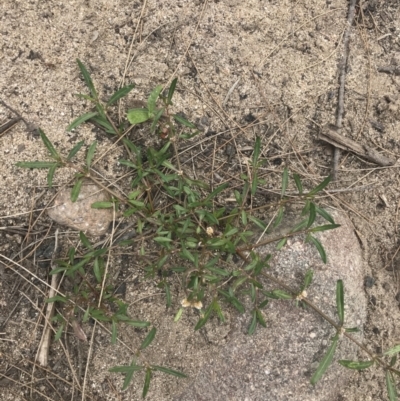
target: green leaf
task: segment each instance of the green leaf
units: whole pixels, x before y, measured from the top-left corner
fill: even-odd
[[[356,333],[360,332],[359,328],[355,327],[351,328],[347,328],[346,327],[345,332],[350,333]]]
[[[56,170],[59,165],[56,163],[54,163],[52,167],[50,167],[48,172],[47,179],[48,184],[50,188],[52,187],[53,177]]]
[[[117,339],[117,335],[118,331],[117,328],[117,324],[115,320],[112,320],[112,328],[111,343],[114,344],[116,343]]]
[[[313,277],[313,272],[312,270],[308,270],[306,273],[304,280],[303,287],[302,285],[302,290],[304,290],[308,288],[312,281]]]
[[[155,370],[171,375],[182,378],[186,378],[188,376],[178,371],[163,367],[154,365],[150,366]]]
[[[321,257],[322,261],[326,264],[327,262],[327,258],[326,253],[322,245],[319,240],[314,237],[310,235],[308,237],[307,235],[307,240],[315,245]]]
[[[163,237],[155,237],[154,240],[155,241],[159,243],[167,243],[172,242],[172,239],[171,238]]]
[[[291,232],[295,232],[303,230],[307,225],[308,221],[308,219],[305,219],[303,220],[292,229]]]
[[[310,202],[309,216],[307,224],[307,228],[311,227],[311,226],[314,222],[316,217],[316,213],[315,204],[312,202]]]
[[[156,334],[156,329],[154,326],[150,331],[146,337],[143,341],[140,347],[141,351],[142,350],[148,347],[154,339]]]
[[[167,103],[168,105],[172,105],[172,102],[171,102],[173,95],[175,91],[176,86],[178,79],[179,78],[175,78],[171,83],[171,85],[170,85],[167,97]]]
[[[360,361],[342,360],[337,361],[343,366],[350,369],[358,370],[362,370],[368,368],[374,364],[374,360],[368,361]]]
[[[316,206],[316,212],[326,220],[330,222],[331,224],[335,224],[334,220],[330,214],[325,210]]]
[[[113,208],[114,204],[114,202],[104,201],[99,201],[91,204],[91,208],[96,209],[106,209]]]
[[[68,298],[65,297],[60,295],[56,295],[56,296],[46,299],[45,303],[61,302],[66,303],[64,302],[68,302]]]
[[[277,251],[278,250],[282,249],[285,244],[286,244],[287,240],[286,236],[285,238],[282,238],[278,243],[276,247]]]
[[[102,281],[102,268],[103,262],[102,264],[103,259],[99,257],[98,257],[94,259],[93,270],[97,283],[101,283]]]
[[[88,249],[94,250],[92,245],[86,236],[81,230],[79,234],[80,240],[84,246]]]
[[[181,116],[177,114],[176,113],[173,117],[177,122],[187,127],[192,129],[196,129],[196,126],[192,123],[187,120]]]
[[[251,188],[251,194],[253,197],[256,193],[258,184],[258,177],[257,173],[255,173],[253,179],[252,177]]]
[[[327,225],[319,226],[309,229],[308,232],[318,232],[330,230],[335,229],[341,226],[339,225],[341,224],[331,224]]]
[[[281,197],[283,197],[287,189],[288,185],[288,181],[289,173],[288,175],[288,170],[285,166],[283,173],[282,180],[282,184]]]
[[[300,195],[303,193],[303,189],[302,184],[300,178],[298,174],[293,174],[293,178],[295,182],[295,183]]]
[[[386,386],[389,398],[390,401],[397,401],[398,397],[397,391],[395,385],[394,385],[392,376],[390,372],[391,371],[386,371]]]
[[[279,290],[274,290],[269,294],[273,296],[270,298],[281,299],[286,300],[293,299],[293,296],[289,293],[283,290],[281,290],[277,289]],[[264,294],[267,295],[267,293]]]
[[[91,163],[93,159],[97,144],[97,141],[94,141],[90,146],[87,153],[86,159],[86,163],[88,170],[90,167]]]
[[[155,132],[157,125],[158,122],[164,113],[165,109],[164,108],[160,108],[162,109],[157,110],[156,114],[154,115],[152,125],[151,123],[150,131],[151,133]]]
[[[150,384],[152,373],[151,369],[150,368],[146,368],[145,379],[142,395],[142,398],[145,398],[148,392]]]
[[[91,122],[95,125],[97,125],[105,129],[106,132],[110,134],[115,135],[119,133],[115,131],[113,127],[107,119],[108,118],[98,115],[97,115],[93,117],[90,122]]]
[[[144,122],[148,120],[150,118],[148,109],[144,108],[135,108],[137,109],[132,109],[128,111],[127,116],[128,121],[133,125],[139,124]]]
[[[60,339],[62,334],[65,327],[65,323],[62,323],[56,333],[54,339],[55,342],[59,340]]]
[[[321,378],[331,363],[337,346],[338,341],[338,337],[336,336],[335,336],[327,352],[322,360],[319,365],[316,371],[310,380],[311,384],[315,385]]]
[[[250,325],[248,329],[248,334],[250,335],[254,334],[255,330],[256,330],[257,322],[257,315],[256,310],[253,310],[252,315],[252,319]]]
[[[45,146],[49,151],[51,155],[51,157],[57,160],[60,160],[60,156],[59,155],[50,141],[45,134],[40,128],[39,130],[40,136]]]
[[[124,373],[125,377],[123,385],[122,390],[123,391],[127,389],[132,379],[134,373],[137,371],[143,370],[144,368],[143,366],[139,366],[135,365],[135,361],[133,361],[131,365],[127,366],[116,366],[108,370],[111,372],[118,373]]]
[[[141,321],[127,320],[126,323],[134,327],[143,328],[147,327],[151,324],[150,323],[145,321]]]
[[[256,168],[257,166],[257,165],[261,150],[261,142],[260,137],[257,136],[256,139],[254,146],[253,156],[252,161],[253,168]]]
[[[337,281],[336,292],[336,302],[337,310],[340,322],[340,325],[343,325],[344,321],[344,294],[343,283],[342,279]]]
[[[388,356],[394,355],[400,352],[400,345],[397,345],[391,348],[387,351],[383,354],[385,355],[389,355]]]
[[[280,206],[277,216],[274,222],[274,228],[278,227],[282,221],[284,214],[284,210],[285,210],[284,206]]]
[[[162,85],[158,85],[151,93],[148,99],[148,101],[147,103],[149,115],[151,116],[154,114],[156,107],[156,103],[159,96],[163,88]]]
[[[67,157],[67,159],[68,161],[72,159],[77,153],[80,150],[84,143],[84,141],[81,141],[77,143],[69,153]]]
[[[227,183],[223,183],[225,184],[222,184],[215,189],[206,197],[205,201],[208,201],[213,199],[220,193],[226,189],[231,184]]]
[[[76,182],[74,186],[71,191],[71,201],[74,202],[78,199],[81,187],[83,182],[83,178],[79,178]]]
[[[88,87],[90,91],[93,98],[96,99],[98,98],[97,93],[95,89],[90,75],[86,68],[83,64],[79,59],[75,60],[77,61],[79,68]]]
[[[69,132],[83,123],[91,119],[97,115],[99,114],[96,112],[89,112],[82,115],[77,118],[69,125],[68,124],[67,131]]]
[[[210,317],[213,310],[213,304],[212,304],[208,306],[208,307],[202,318],[200,318],[196,325],[194,331],[198,330],[204,326]]]
[[[331,180],[331,176],[327,176],[323,181],[307,194],[308,197],[316,195],[319,192],[327,186]]]
[[[265,328],[267,327],[264,316],[263,316],[262,312],[258,309],[256,309],[256,314],[258,323],[263,327]]]
[[[33,162],[17,162],[16,165],[17,167],[24,168],[36,168],[40,169],[45,168],[51,168],[55,165],[57,165],[57,163],[46,161],[35,161]]]
[[[118,101],[120,99],[127,95],[135,86],[135,84],[131,84],[121,88],[114,93],[110,98],[107,103],[107,107]]]

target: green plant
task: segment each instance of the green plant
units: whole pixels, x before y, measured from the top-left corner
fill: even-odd
[[[313,384],[318,381],[331,363],[339,336],[344,335],[357,344],[371,356],[369,361],[340,361],[343,366],[353,369],[365,369],[376,363],[382,365],[387,372],[386,379],[390,400],[397,399],[393,376],[400,373],[393,367],[396,362],[395,355],[388,365],[349,335],[356,329],[344,329],[344,291],[342,282],[337,282],[337,304],[339,323],[334,322],[307,299],[306,290],[312,283],[312,270],[306,274],[303,285],[298,289],[288,288],[283,279],[279,280],[268,274],[270,254],[262,258],[256,252],[257,248],[274,241],[278,252],[291,236],[304,235],[306,240],[315,246],[325,264],[327,259],[326,251],[314,234],[339,227],[328,212],[317,205],[317,196],[330,183],[330,176],[309,191],[305,191],[300,177],[294,173],[291,180],[299,193],[295,196],[286,196],[291,177],[287,168],[283,171],[280,197],[275,203],[276,214],[266,223],[265,212],[272,204],[252,207],[264,178],[260,172],[263,162],[260,137],[256,139],[248,173],[240,176],[241,184],[234,189],[235,206],[227,206],[223,201],[224,194],[231,189],[228,182],[213,188],[203,180],[196,179],[186,172],[180,160],[178,146],[181,141],[188,140],[197,134],[196,127],[178,114],[171,114],[172,100],[177,84],[176,78],[166,92],[160,85],[153,90],[143,107],[129,110],[124,121],[118,124],[113,121],[111,107],[133,89],[133,84],[118,90],[104,105],[100,100],[89,73],[78,59],[78,65],[89,89],[90,95],[77,95],[93,104],[93,110],[75,119],[67,129],[71,130],[86,122],[102,127],[104,131],[122,141],[127,157],[119,161],[130,173],[130,188],[127,198],[101,184],[93,164],[96,141],[88,147],[85,163],[80,165],[73,160],[84,143],[79,141],[65,158],[58,153],[43,131],[39,132],[53,162],[19,162],[18,167],[48,169],[48,183],[51,187],[56,169],[66,166],[76,169],[75,182],[70,196],[75,202],[84,179],[93,180],[112,195],[112,201],[93,204],[93,208],[116,208],[127,218],[134,216],[136,233],[143,238],[140,253],[146,277],[158,280],[158,287],[164,290],[166,306],[172,307],[171,286],[176,285],[170,274],[179,275],[184,297],[174,319],[179,320],[187,306],[195,307],[200,311],[195,330],[201,329],[214,314],[223,323],[225,307],[231,306],[241,313],[245,312],[243,298],[250,296],[251,304],[248,333],[253,334],[258,326],[267,327],[263,310],[270,298],[284,299],[307,305],[331,324],[337,332],[328,351],[311,380]],[[114,296],[105,271],[103,255],[110,249],[93,246],[84,234],[79,233],[83,249],[71,248],[66,259],[61,260],[52,274],[62,273],[73,280],[73,289],[67,297],[57,296],[47,301],[64,303],[64,310],[54,318],[60,325],[56,337],[60,337],[69,319],[79,328],[76,316],[82,307],[85,311],[82,320],[95,319],[111,324],[112,342],[117,341],[117,326],[121,323],[143,328],[149,326],[148,322],[132,320],[127,314],[127,305]],[[145,338],[130,365],[113,367],[111,371],[125,374],[124,389],[128,386],[135,371],[145,371],[144,397],[148,392],[153,370],[184,377],[182,373],[171,369],[140,362],[141,353],[153,340],[157,330],[153,327]],[[271,234],[280,225],[289,206],[301,211],[302,220],[288,232],[254,244],[255,231]],[[127,134],[133,125],[149,123],[149,133],[158,137],[157,147],[140,148]],[[264,290],[263,279],[275,284],[279,287],[272,291]],[[327,223],[315,226],[317,216],[321,216]],[[396,347],[388,351],[388,355],[397,354],[400,350]],[[119,246],[130,246],[132,239],[117,244]],[[231,263],[236,256],[242,260],[243,264]]]

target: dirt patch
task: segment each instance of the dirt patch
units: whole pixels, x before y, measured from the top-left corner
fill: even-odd
[[[33,366],[43,323],[39,316],[46,297],[49,265],[45,250],[52,245],[54,230],[45,214],[33,225],[57,190],[70,181],[73,172],[66,168],[56,173],[54,190],[47,190],[45,171],[18,169],[14,163],[23,160],[48,160],[36,128],[41,127],[58,149],[66,152],[82,139],[88,147],[97,138],[100,156],[114,145],[113,140],[96,128],[85,124],[71,134],[64,131],[68,124],[87,109],[86,102],[75,97],[73,93],[87,93],[74,59],[79,58],[87,65],[102,97],[108,98],[123,79],[137,84],[122,110],[135,100],[144,100],[157,84],[165,84],[177,75],[179,80],[173,111],[183,113],[202,129],[202,133],[181,150],[183,166],[202,179],[217,183],[219,178],[231,180],[233,188],[251,155],[256,135],[262,139],[263,155],[269,162],[262,168],[266,181],[263,189],[266,202],[279,193],[283,166],[300,175],[309,189],[331,172],[332,148],[317,141],[319,127],[335,121],[339,69],[348,2],[340,0],[315,3],[307,0],[295,3],[288,1],[146,1],[29,2],[5,0],[0,7],[1,63],[0,85],[1,91],[0,120],[5,123],[17,112],[25,119],[0,136],[0,211],[1,293],[0,297],[1,335],[1,392],[4,400],[31,399],[80,399],[74,383],[83,384],[88,348],[72,337],[51,346],[51,372]],[[338,180],[328,188],[334,191],[321,198],[320,203],[341,209],[349,215],[364,251],[366,270],[366,293],[369,300],[368,323],[365,328],[366,343],[378,354],[399,341],[398,220],[398,166],[380,168],[346,152],[341,156]],[[352,31],[346,83],[345,112],[342,134],[366,144],[393,159],[398,160],[400,117],[399,85],[400,11],[397,1],[371,1],[356,8],[356,22]],[[131,363],[131,351],[140,343],[140,334],[130,330],[119,333],[126,346],[111,346],[108,333],[97,328],[86,387],[88,399],[140,399],[142,376],[126,393],[120,393],[122,378],[106,371],[111,365]],[[179,293],[175,294],[175,305],[166,311],[163,295],[153,282],[146,281],[136,261],[137,249],[126,255],[113,255],[112,268],[118,283],[126,282],[128,301],[135,302],[132,314],[156,323],[158,315],[169,313],[172,320],[179,306]],[[153,349],[153,363],[167,364],[192,374],[190,346],[203,347],[205,358],[213,353],[214,345],[197,332],[171,356],[162,354],[162,341],[168,341],[171,331],[191,330],[198,318],[194,310],[184,315],[183,326],[160,327]],[[381,371],[368,370],[353,376],[351,385],[342,392],[341,400],[387,400]],[[156,375],[148,399],[167,399],[182,386],[178,379]],[[119,147],[107,154],[98,166],[106,182],[114,182],[124,171],[116,162],[121,157]],[[138,130],[131,135],[139,144],[157,143],[147,132]],[[60,240],[67,240],[77,233],[66,230],[60,232]],[[33,251],[37,246],[44,252],[38,261]],[[121,192],[125,184],[119,181]]]

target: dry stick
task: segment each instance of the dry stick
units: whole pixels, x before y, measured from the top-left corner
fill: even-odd
[[[47,307],[45,323],[41,341],[39,347],[38,357],[37,360],[41,366],[47,366],[48,362],[48,356],[50,344],[51,335],[51,331],[52,331],[48,322],[50,322],[53,316],[55,307],[55,302],[50,302]],[[58,278],[58,274],[52,274],[51,286],[48,298],[52,298],[56,295],[57,291]],[[52,269],[54,269],[54,262],[58,247],[58,228],[55,232],[55,242],[54,251],[52,256],[51,265]]]
[[[360,156],[381,166],[390,166],[395,164],[395,161],[386,157],[382,155],[374,149],[346,137],[341,136],[338,132],[338,127],[331,125],[329,125],[321,131],[318,138],[335,146],[335,150],[338,149],[343,149],[354,153]]]
[[[113,243],[113,239],[115,232],[115,215],[116,213],[114,204],[113,211],[113,223],[112,231],[110,237],[110,247],[108,252],[108,256],[103,277],[99,299],[98,303],[98,307],[100,308],[105,287],[108,276],[108,270],[110,262],[111,256],[111,248]],[[82,387],[82,401],[85,401],[86,387],[88,376],[89,367],[93,349],[94,337],[96,329],[97,322],[96,319],[93,328],[87,358],[85,371],[83,384]]]
[[[340,130],[342,126],[342,122],[344,111],[344,95],[346,72],[347,65],[349,52],[349,45],[351,28],[352,26],[354,17],[356,0],[350,0],[349,10],[347,20],[348,25],[344,37],[344,55],[340,66],[339,85],[338,102],[336,123],[336,127]],[[335,147],[334,150],[333,162],[332,175],[332,179],[336,181],[337,175],[338,165],[338,161],[340,157],[340,152],[339,148]]]

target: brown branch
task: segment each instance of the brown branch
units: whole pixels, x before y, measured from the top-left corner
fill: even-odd
[[[348,13],[347,20],[348,25],[344,37],[344,54],[340,65],[339,84],[338,102],[336,122],[336,127],[340,130],[342,126],[342,123],[344,111],[344,96],[346,73],[349,51],[349,47],[351,27],[353,22],[355,11],[356,0],[350,0],[349,9]],[[332,177],[335,181],[337,177],[338,162],[340,155],[340,151],[338,147],[335,147],[334,152],[333,160]]]
[[[331,144],[337,149],[341,149],[349,151],[358,155],[361,157],[366,159],[381,166],[390,166],[396,163],[395,161],[386,157],[382,155],[376,150],[365,145],[343,136],[338,133],[338,128],[332,125],[328,125],[322,129],[319,135],[319,139]]]

